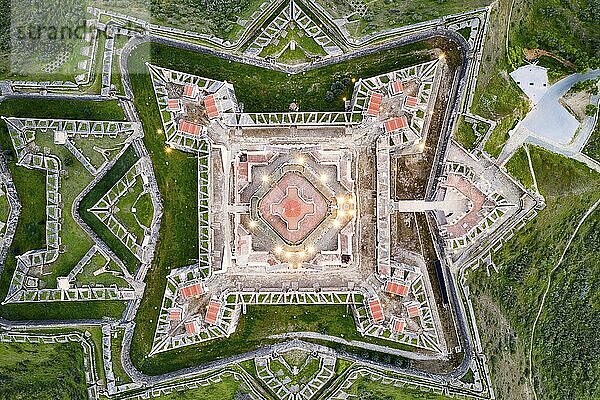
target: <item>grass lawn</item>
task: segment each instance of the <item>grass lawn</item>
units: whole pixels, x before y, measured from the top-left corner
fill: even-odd
[[[122,274],[120,269],[114,261],[110,261],[100,253],[96,252],[92,258],[86,263],[81,271],[76,275],[74,284],[79,287],[88,285],[92,286],[99,285],[110,286],[114,284],[122,288],[130,286],[121,276]],[[108,263],[108,271],[95,275],[96,271],[104,267]],[[115,276],[110,272],[115,272],[119,273],[119,276]]]
[[[152,399],[158,400],[195,400],[199,399],[206,400],[233,400],[238,398],[238,396],[248,392],[243,383],[235,380],[231,375],[223,378],[219,383],[211,383],[209,386],[185,391],[177,391],[168,395],[163,395]]]
[[[137,221],[133,211],[134,205],[142,193],[143,191],[143,184],[141,176],[138,176],[134,184],[118,201],[116,205],[118,209],[116,213],[116,217],[124,226],[128,231],[136,236],[138,244],[141,244],[144,234],[144,230]]]
[[[326,55],[326,53],[320,45],[312,38],[308,36],[298,28],[290,30],[285,38],[280,38],[278,45],[271,44],[263,48],[260,54],[261,57],[273,56],[281,52],[293,40],[297,43],[298,47],[297,48],[301,47],[308,52],[317,55]],[[300,59],[304,61],[307,58],[302,50],[298,53],[302,56]]]
[[[83,351],[79,343],[68,343],[56,344],[0,343],[0,399],[14,400],[27,399],[82,399],[87,398],[87,386],[85,380],[83,358]]]
[[[191,53],[185,50],[154,44],[143,44],[138,47],[136,54],[151,53],[152,62],[160,66],[219,80],[226,80],[234,85],[238,101],[244,103],[244,109],[249,112],[289,111],[289,104],[295,99],[303,111],[342,111],[344,106],[343,97],[349,98],[352,93],[352,83],[332,102],[325,100],[325,94],[330,88],[332,83],[346,77],[365,78],[398,69],[421,62],[428,61],[432,58],[426,51],[434,46],[433,41],[425,41],[357,58],[337,64],[308,71],[302,74],[292,75],[244,64],[233,64],[229,61],[205,54]],[[133,69],[130,61],[130,70]],[[139,68],[145,68],[142,64]],[[152,96],[152,102],[156,101]]]
[[[2,149],[10,154],[9,166],[22,203],[32,205],[23,209],[0,282],[0,298],[4,299],[16,264],[14,256],[45,245],[45,173],[14,166],[15,158],[7,128],[3,121],[0,121],[0,142]],[[53,118],[79,118],[124,120],[124,114],[115,102],[69,101],[19,99],[9,99],[0,103],[0,115],[22,117]],[[100,318],[104,316],[119,317],[125,307],[123,302],[81,302],[63,303],[5,305],[0,307],[0,317],[17,320],[28,319],[55,319]]]
[[[93,213],[86,211],[95,205],[102,197],[135,163],[138,159],[132,146],[125,151],[121,157],[115,164],[112,169],[108,171],[98,183],[81,201],[79,211],[81,217],[115,253],[125,264],[130,272],[134,272],[139,264],[139,262],[131,252]]]
[[[301,306],[287,305],[285,306],[249,306],[247,314],[241,317],[235,332],[229,338],[212,341],[197,345],[185,347],[140,360],[135,364],[142,372],[152,375],[156,375],[250,351],[279,341],[275,339],[269,339],[269,336],[282,333],[302,331],[317,332],[350,340],[354,340],[396,347],[394,343],[376,338],[363,337],[358,333],[350,310],[344,305],[319,305]],[[390,356],[350,346],[341,346],[336,343],[325,341],[314,341],[321,344],[339,348],[352,353],[358,353],[364,356],[379,360],[393,361]],[[392,357],[395,361],[405,365],[405,360],[400,357]],[[403,349],[409,349],[404,344]]]
[[[56,288],[56,276],[66,276],[93,245],[93,241],[72,217],[71,210],[76,198],[93,179],[86,169],[72,154],[65,146],[55,145],[53,139],[53,131],[48,133],[36,132],[35,144],[42,149],[48,148],[50,152],[61,160],[61,168],[67,171],[66,175],[61,176],[59,192],[61,196],[62,211],[62,223],[60,232],[61,244],[65,251],[60,253],[57,259],[51,266],[52,273],[39,279],[45,282],[47,288]],[[19,194],[28,188],[17,188]],[[23,204],[24,209],[33,205]]]
[[[358,397],[358,399],[381,400],[448,400],[452,398],[432,393],[429,393],[416,389],[408,387],[400,388],[389,385],[384,385],[379,381],[372,381],[367,378],[360,378],[349,388],[348,393]]]
[[[501,119],[500,121],[490,135],[484,146],[484,151],[488,153],[491,157],[497,158],[501,153],[503,147],[506,142],[510,137],[508,132],[516,125],[518,121],[521,117],[517,116],[517,117],[508,116]]]
[[[198,256],[197,183],[197,158],[190,154],[177,151],[165,153],[165,139],[162,130],[162,124],[151,82],[148,74],[131,74],[133,88],[135,93],[135,101],[145,132],[144,142],[151,156],[157,181],[163,200],[163,213],[160,232],[153,265],[146,278],[146,294],[143,299],[136,317],[136,340],[132,344],[132,358],[136,363],[149,353],[153,338],[156,320],[161,306],[162,298],[166,285],[166,277],[171,269],[195,263]],[[130,70],[143,71],[145,59],[134,56],[129,59]]]
[[[0,221],[4,223],[6,223],[8,219],[10,211],[10,206],[6,194],[2,194],[4,195],[0,195]],[[4,189],[4,187],[1,188]]]
[[[435,0],[407,0],[401,1],[374,0],[365,2],[367,11],[364,17],[355,18],[356,22],[347,28],[353,36],[359,37],[372,32],[397,27],[409,25],[434,19],[447,15],[459,13],[489,5],[492,1],[486,0],[466,0],[462,1],[452,0],[443,1]],[[341,0],[317,0],[336,17],[343,17],[355,11],[347,1]]]
[[[121,361],[121,352],[123,336],[125,331],[122,329],[116,330],[116,336],[111,334],[111,352],[113,371],[118,384],[128,383],[132,382],[131,378],[128,376],[123,367]]]
[[[92,74],[87,85],[83,87],[83,91],[90,94],[95,94],[100,93],[102,86],[102,71],[104,62],[104,54],[106,42],[106,32],[99,30],[97,38],[97,50],[95,54],[91,71]]]
[[[600,123],[597,123],[594,131],[590,137],[588,141],[583,150],[583,152],[590,157],[595,159],[595,160],[600,162]]]
[[[351,312],[346,310],[346,306],[336,305],[329,306],[317,305],[311,306],[249,306],[247,315],[241,317],[235,332],[228,338],[208,342],[198,345],[186,347],[140,360],[135,364],[147,374],[155,375],[246,352],[277,341],[268,337],[275,334],[298,331],[311,331],[341,337],[359,339]]]
[[[600,196],[600,175],[592,172],[585,165],[531,146],[530,150],[539,188],[546,199],[547,207],[491,257],[500,270],[488,276],[483,268],[469,274],[469,283],[479,325],[488,327],[482,331],[483,350],[487,353],[498,396],[507,399],[516,398],[526,389],[516,390],[528,383],[523,379],[528,373],[525,359],[531,329],[547,279],[549,271],[553,268],[578,222],[585,212]],[[599,284],[599,214],[597,210],[595,214],[582,229],[554,278],[552,287],[534,342],[534,370],[538,395],[545,399],[586,398],[598,398],[600,383],[600,362],[597,356],[598,340],[597,332],[600,328],[600,315],[597,291],[591,290]],[[508,364],[507,359],[514,359],[517,366]],[[500,319],[488,320],[494,312]]]
[[[528,104],[522,92],[505,72],[501,72],[496,75],[493,75],[486,85],[481,88],[476,94],[474,98],[471,110],[474,114],[480,115],[489,119],[496,120],[520,112],[523,117],[528,109]]]
[[[534,184],[529,165],[525,149],[522,146],[509,160],[506,164],[506,168],[510,175],[512,176],[520,182],[527,188],[535,190]]]
[[[507,74],[505,70],[498,69],[496,74],[492,75],[488,81],[482,79],[482,83],[478,83],[471,110],[475,114],[491,120],[495,120],[497,124],[484,146],[484,150],[493,157],[498,157],[504,144],[508,139],[508,131],[513,128],[517,121],[523,118],[529,110],[529,104],[521,91]],[[499,66],[496,68],[503,68]]]
[[[461,116],[458,122],[458,128],[454,138],[466,149],[469,150],[473,150],[476,146],[477,140],[477,136],[473,128],[473,124],[465,122],[464,118],[465,117]]]
[[[136,209],[135,214],[139,223],[143,225],[144,227],[149,228],[152,222],[154,210],[150,194],[146,193],[141,195],[133,205]]]
[[[83,334],[92,344],[96,362],[96,371],[97,375],[101,381],[105,382],[105,373],[102,360],[102,334],[101,327],[96,325],[92,325],[88,326],[82,326],[79,328],[62,328],[58,329],[54,328],[38,329],[31,329],[27,331],[28,333],[44,335],[57,335],[74,333],[74,332]]]
[[[110,120],[121,121],[126,120],[123,111],[116,101],[76,101],[45,99],[14,98],[5,100],[0,103],[0,115],[7,116],[39,118],[87,119],[90,120]],[[2,126],[6,125],[2,122]]]

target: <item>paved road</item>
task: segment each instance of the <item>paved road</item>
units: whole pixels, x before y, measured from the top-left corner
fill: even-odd
[[[594,119],[588,118],[583,125],[577,138],[573,140],[575,134],[580,126],[579,122],[559,103],[559,99],[566,94],[573,84],[585,80],[600,77],[600,68],[583,74],[572,74],[551,86],[548,91],[537,104],[517,126],[506,143],[498,159],[498,165],[503,165],[526,142],[536,144],[569,157],[580,151],[594,127]]]
[[[573,74],[568,76],[552,85],[540,101],[527,115],[521,123],[525,127],[539,136],[550,141],[565,145],[571,141],[577,130],[580,124],[573,115],[566,110],[559,102],[560,98],[565,95],[568,91],[575,83],[600,76],[600,69],[581,74]]]

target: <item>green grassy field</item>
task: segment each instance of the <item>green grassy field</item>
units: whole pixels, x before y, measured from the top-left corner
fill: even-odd
[[[362,78],[369,77],[431,59],[431,55],[425,51],[434,47],[433,41],[421,42],[359,58],[295,75],[290,75],[245,64],[233,64],[226,60],[209,55],[193,53],[183,50],[160,45],[153,45],[148,49],[149,44],[139,45],[136,54],[151,53],[151,62],[163,67],[169,68],[219,80],[226,80],[234,85],[238,101],[244,103],[245,110],[251,112],[288,111],[290,103],[295,100],[303,111],[326,111],[343,110],[343,97],[350,98],[352,91],[352,83],[348,84],[333,101],[327,101],[325,95],[332,83],[345,78]]]
[[[290,41],[294,40],[298,45],[308,52],[317,55],[326,55],[326,53],[320,45],[313,39],[305,35],[303,31],[301,35],[299,29],[289,31],[287,37],[280,39],[277,45],[274,44],[264,47],[260,54],[261,57],[273,56],[283,51],[283,49],[289,45]],[[302,56],[298,59],[304,62],[307,58],[302,50],[298,52]]]
[[[525,363],[531,330],[549,270],[553,268],[582,215],[600,196],[600,175],[592,172],[584,165],[532,146],[530,150],[539,188],[548,205],[538,216],[512,238],[493,258],[500,271],[488,276],[483,268],[469,275],[469,282],[482,336],[483,347],[488,357],[498,396],[508,399],[518,399],[526,390],[528,369]],[[597,291],[589,289],[597,286],[600,275],[598,221],[598,211],[583,228],[571,247],[564,262],[555,277],[534,341],[534,375],[539,398],[550,399],[585,398],[599,398],[600,362],[597,356],[598,339],[596,333],[600,327]]]
[[[10,205],[7,197],[5,194],[1,195],[0,196],[0,222],[6,223],[8,219],[10,211]],[[3,185],[1,189],[4,189]]]
[[[366,378],[360,378],[351,386],[347,392],[352,395],[357,396],[358,399],[381,400],[448,400],[451,398],[449,397],[432,393],[428,393],[420,390],[408,387],[400,388],[388,385],[384,385],[379,381],[372,381]]]
[[[80,287],[82,286],[91,285],[91,286],[98,285],[110,286],[114,284],[122,288],[129,286],[126,280],[121,277],[122,275],[121,271],[114,261],[110,261],[100,253],[96,252],[92,258],[86,263],[81,271],[76,276],[74,284]],[[104,267],[107,263],[108,261],[108,271],[96,274],[99,269]],[[115,276],[112,272],[116,272],[119,276]]]
[[[597,68],[600,64],[600,37],[597,33],[600,28],[600,23],[597,0],[528,0],[522,2],[514,11],[513,26],[511,32],[510,45],[513,49],[512,54],[521,54],[523,48],[534,49],[538,48],[548,51],[573,63],[577,69],[582,70],[588,67]],[[521,63],[520,59],[512,61]],[[555,65],[559,69],[564,67]]]
[[[87,398],[87,386],[85,380],[82,347],[77,343],[51,344],[0,343],[0,399],[6,400],[37,399],[45,400],[64,399],[82,399]]]
[[[65,146],[55,145],[53,139],[53,132],[45,133],[37,132],[34,143],[44,149],[49,149],[50,153],[59,158],[61,162],[61,168],[68,172],[60,178],[60,188],[61,202],[63,206],[62,221],[60,232],[62,244],[67,251],[61,252],[56,260],[51,266],[52,273],[40,278],[50,288],[56,288],[56,277],[61,276],[66,276],[93,245],[93,241],[72,217],[71,209],[77,196],[90,184],[93,178],[84,167]],[[16,189],[21,192],[28,190],[28,187]],[[23,204],[24,207],[37,206],[37,200],[35,205]]]
[[[152,222],[154,211],[153,205],[151,199],[150,194],[145,193],[139,197],[133,205],[135,209],[135,214],[139,223],[144,227],[149,228]]]
[[[132,358],[136,363],[149,353],[153,338],[155,325],[166,284],[166,277],[171,269],[194,263],[198,256],[198,224],[196,211],[198,204],[197,191],[188,189],[197,187],[197,159],[190,154],[174,151],[167,153],[165,149],[165,139],[162,130],[162,125],[149,74],[135,74],[131,76],[135,97],[135,101],[145,132],[144,142],[152,160],[158,185],[163,197],[163,213],[160,232],[154,260],[154,266],[149,272],[146,278],[146,294],[141,303],[136,319],[136,340],[132,344]],[[148,61],[140,57],[130,57],[130,70],[145,71],[144,61]]]
[[[124,369],[121,362],[121,353],[122,343],[125,331],[122,329],[118,329],[116,335],[111,335],[111,351],[113,371],[118,384],[123,384],[132,382],[131,378],[127,374]]]
[[[132,210],[135,208],[134,205],[138,197],[143,193],[143,183],[141,177],[137,177],[135,183],[118,201],[116,205],[118,209],[116,213],[117,218],[125,227],[128,231],[135,235],[138,241],[138,244],[141,244],[144,234],[144,230],[138,223]]]
[[[594,131],[590,137],[586,145],[582,152],[600,162],[600,124],[597,123]]]
[[[248,306],[248,314],[241,317],[235,332],[229,337],[179,349],[147,358],[139,357],[139,353],[132,354],[132,358],[137,367],[146,373],[156,375],[249,351],[279,341],[268,337],[272,335],[297,331],[305,331],[316,332],[344,338],[350,340],[360,340],[372,342],[368,338],[364,338],[357,332],[351,312],[344,306],[333,306],[316,305],[312,306]],[[139,351],[139,345],[135,344],[137,340],[131,344]],[[387,342],[388,346],[393,343]]]
[[[379,0],[356,1],[356,3],[364,3],[366,11],[363,17],[355,15],[352,19],[356,22],[347,27],[354,37],[359,37],[372,32],[409,25],[434,19],[447,15],[460,13],[488,5],[492,2],[488,0],[467,0],[463,1],[449,0],[445,1],[433,0],[407,0],[401,1]],[[356,12],[357,8],[353,7],[351,2],[340,0],[318,0],[318,2],[331,12],[336,17],[344,17]]]
[[[73,328],[55,329],[57,328],[47,329],[34,329],[28,330],[28,333],[36,334],[57,335],[69,334],[74,332],[83,334],[88,340],[92,346],[94,352],[96,371],[97,375],[102,382],[105,382],[105,373],[102,358],[102,332],[100,327],[96,325],[82,326],[78,329]]]
[[[464,121],[464,117],[461,116],[458,122],[458,128],[455,135],[455,139],[467,150],[472,150],[476,147],[477,137],[472,124]]]
[[[79,209],[80,216],[117,255],[125,264],[130,272],[134,272],[139,264],[139,262],[131,252],[95,215],[87,210],[92,208],[102,197],[135,163],[138,159],[133,147],[129,147],[123,154],[110,171],[109,170],[93,189],[82,199]]]
[[[16,263],[14,256],[32,249],[41,248],[45,243],[45,174],[39,171],[34,171],[15,166],[15,156],[5,123],[0,120],[0,145],[9,157],[9,166],[22,203],[31,205],[24,207],[17,226],[17,230],[7,258],[5,268],[0,279],[0,298],[5,298]],[[18,99],[11,99],[0,102],[0,115],[22,117],[53,118],[78,118],[123,120],[125,115],[115,102],[66,101]],[[89,302],[5,305],[0,307],[0,316],[9,319],[50,319],[100,318],[104,316],[119,317],[125,307],[122,302]]]
[[[527,188],[534,190],[534,184],[529,165],[526,152],[524,148],[520,148],[510,159],[506,164],[506,168],[510,175],[512,176],[520,182]]]
[[[194,400],[198,399],[207,400],[232,400],[245,397],[238,397],[243,395],[248,392],[243,383],[234,379],[233,377],[224,377],[219,383],[213,383],[209,386],[185,391],[177,391],[171,394],[153,398],[157,400]]]
[[[503,71],[494,76],[483,86],[478,86],[473,101],[471,112],[489,119],[497,121],[497,125],[484,146],[484,150],[493,157],[497,157],[500,153],[504,144],[509,138],[508,132],[515,126],[516,122],[524,117],[529,110],[529,106],[520,90],[512,80]]]

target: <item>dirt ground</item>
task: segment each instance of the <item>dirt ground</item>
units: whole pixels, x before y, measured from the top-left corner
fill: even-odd
[[[558,61],[564,65],[569,68],[575,68],[574,64],[566,60],[565,59],[545,50],[539,49],[523,49],[523,53],[526,60],[531,62],[536,60],[542,56],[550,57]]]
[[[360,266],[361,270],[366,269],[372,270],[376,263],[376,241],[375,193],[375,154],[373,148],[365,147],[359,148],[358,159],[359,169],[355,178],[357,186],[356,194],[358,198],[359,214],[360,216],[358,237],[360,238],[359,247],[361,264]]]
[[[403,250],[419,253],[421,249],[418,238],[418,229],[415,213],[395,213],[391,215],[391,232],[392,252],[392,256],[395,256]]]
[[[586,117],[585,111],[586,107],[590,102],[590,95],[584,91],[574,93],[568,93],[560,99],[560,103],[581,123]]]
[[[454,69],[450,68],[446,68],[441,80],[439,90],[436,96],[434,110],[429,127],[423,152],[415,154],[399,155],[391,157],[390,161],[392,169],[390,176],[392,195],[396,200],[421,200],[425,198],[427,184],[432,168],[433,161],[437,151],[446,109],[448,97],[454,74]]]

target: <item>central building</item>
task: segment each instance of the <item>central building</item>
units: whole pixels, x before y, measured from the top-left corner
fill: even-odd
[[[279,180],[272,185],[264,197],[259,200],[258,213],[263,220],[288,244],[293,245],[301,244],[325,219],[331,212],[330,205],[322,191],[315,187],[304,173],[305,168],[301,165],[288,165],[288,171],[283,174]],[[334,194],[325,186],[321,185],[323,189],[331,194],[330,200]]]
[[[235,205],[235,237],[234,256],[237,267],[272,270],[306,269],[317,270],[327,267],[346,266],[352,263],[352,242],[354,235],[355,206],[354,183],[352,176],[352,154],[346,150],[315,150],[307,151],[300,148],[268,151],[245,151],[238,154],[234,163],[236,194]]]

